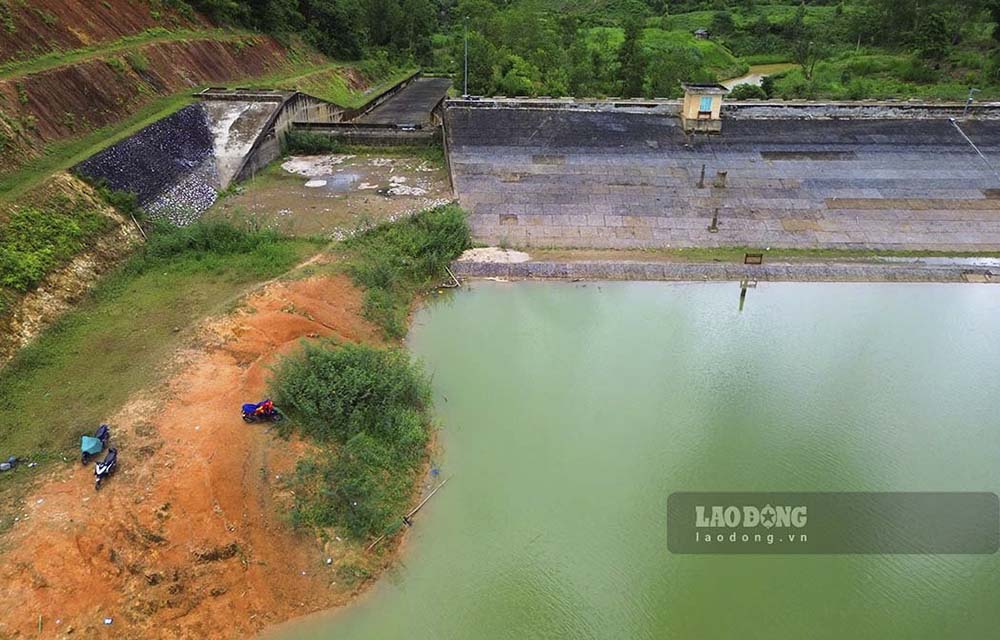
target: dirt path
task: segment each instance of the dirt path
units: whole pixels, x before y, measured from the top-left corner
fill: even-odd
[[[288,496],[280,481],[307,447],[303,442],[280,440],[260,425],[246,426],[237,415],[240,404],[263,396],[269,367],[278,355],[294,349],[301,338],[333,335],[346,340],[378,341],[376,330],[360,317],[361,295],[345,276],[318,276],[302,280],[275,282],[249,297],[241,310],[203,325],[197,345],[178,354],[178,373],[161,387],[136,398],[110,420],[121,460],[118,472],[98,493],[94,491],[92,466],[57,471],[28,498],[22,519],[0,542],[0,637],[167,638],[210,638],[243,637],[281,620],[349,601],[357,588],[336,584],[335,570],[341,559],[355,560],[356,548],[335,541],[322,548],[313,538],[297,534],[277,516]]]

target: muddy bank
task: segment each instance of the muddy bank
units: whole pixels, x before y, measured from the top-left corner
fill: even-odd
[[[379,342],[378,330],[361,317],[362,295],[345,276],[333,275],[273,283],[247,298],[241,308],[230,315],[205,322],[193,340],[174,359],[167,382],[132,399],[117,415],[109,416],[120,455],[119,472],[98,492],[93,491],[92,468],[75,465],[54,471],[28,497],[19,521],[0,540],[0,605],[7,613],[0,621],[0,636],[35,637],[40,619],[47,637],[197,638],[244,637],[283,620],[348,602],[370,579],[346,580],[343,573],[357,567],[374,577],[393,556],[391,544],[380,556],[363,553],[363,547],[331,535],[327,544],[295,531],[280,517],[291,499],[284,481],[310,445],[294,438],[285,442],[262,425],[246,426],[238,416],[240,403],[263,396],[270,365],[304,338],[330,336],[347,341]]]

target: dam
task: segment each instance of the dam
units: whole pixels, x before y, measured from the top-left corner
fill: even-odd
[[[620,249],[727,246],[947,250],[973,251],[1000,247],[1000,177],[988,158],[1000,160],[1000,121],[992,110],[960,124],[950,119],[962,111],[875,108],[871,105],[787,106],[771,103],[726,105],[720,134],[687,134],[668,105],[582,104],[572,102],[499,100],[450,101],[446,113],[451,167],[458,199],[468,211],[475,236],[484,242],[526,247],[582,247]]]

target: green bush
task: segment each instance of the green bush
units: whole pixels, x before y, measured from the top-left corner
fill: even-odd
[[[429,436],[430,385],[420,366],[412,361],[405,351],[352,344],[306,345],[302,354],[281,360],[271,383],[272,394],[278,404],[306,434],[330,446],[320,458],[304,461],[297,467],[293,520],[299,525],[340,526],[357,538],[382,534],[403,512],[412,488],[412,475],[422,460]]]
[[[319,154],[338,153],[342,150],[342,144],[338,141],[328,136],[320,134],[304,131],[291,130],[287,135],[285,141],[285,150],[289,153]]]
[[[736,100],[759,99],[767,99],[768,96],[764,89],[760,86],[752,84],[744,84],[736,86],[729,95],[729,99]]]
[[[293,415],[306,433],[321,441],[346,442],[356,435],[365,431],[383,438],[401,442],[411,440],[414,435],[414,416],[410,411],[423,411],[429,403],[430,394],[429,388],[419,369],[411,363],[405,350],[381,350],[370,347],[349,344],[336,348],[307,347],[302,356],[284,360],[277,371],[272,387],[284,410]],[[409,411],[398,412],[401,407]]]
[[[0,227],[0,286],[7,287],[23,292],[38,284],[50,270],[69,259],[83,247],[86,241],[110,225],[110,220],[100,212],[80,203],[71,202],[68,198],[59,197],[46,204],[44,208],[20,207],[13,210],[7,222]]]
[[[407,314],[415,293],[445,275],[445,267],[468,246],[470,239],[469,229],[463,211],[456,206],[448,205],[419,213],[406,221],[383,225],[359,235],[347,242],[347,247],[355,254],[350,264],[350,272],[355,281],[366,290],[365,305],[365,316],[381,327],[388,336],[397,338],[405,335]]]

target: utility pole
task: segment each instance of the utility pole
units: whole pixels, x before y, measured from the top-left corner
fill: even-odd
[[[966,103],[962,114],[963,120],[967,115],[968,111],[972,104],[974,100],[974,94],[980,91],[978,88],[970,88]]]
[[[469,19],[467,15],[464,20],[464,74],[463,97],[468,97],[469,93],[468,92],[468,21]]]

